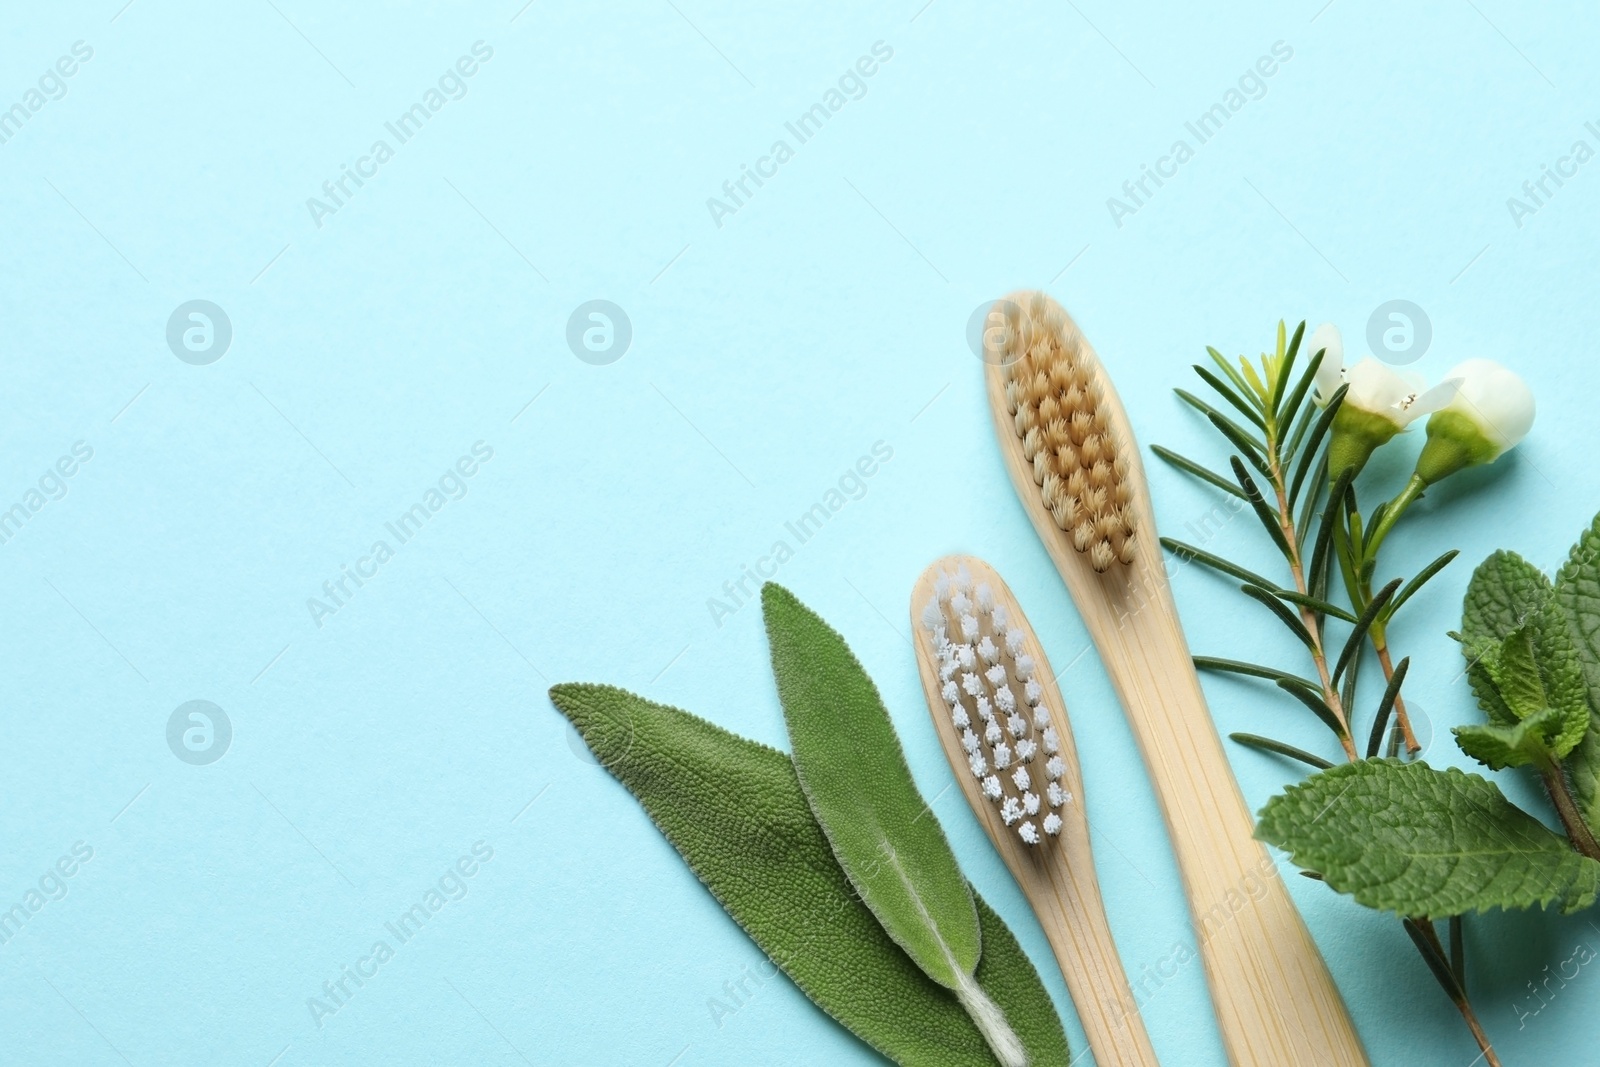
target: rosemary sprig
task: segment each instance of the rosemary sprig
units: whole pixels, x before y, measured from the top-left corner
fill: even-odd
[[[1417,479],[1364,523],[1353,486],[1355,470],[1346,470],[1329,482],[1329,432],[1349,390],[1342,386],[1319,407],[1313,386],[1326,351],[1318,351],[1294,374],[1306,325],[1302,321],[1290,338],[1280,321],[1274,353],[1261,355],[1258,366],[1241,357],[1236,367],[1212,347],[1207,352],[1222,374],[1196,364],[1198,377],[1245,422],[1230,418],[1220,407],[1180,388],[1177,396],[1207,419],[1232,448],[1225,473],[1158,446],[1154,454],[1180,471],[1246,502],[1284,562],[1290,583],[1281,585],[1249,568],[1180,541],[1163,537],[1162,544],[1184,561],[1194,561],[1240,582],[1241,592],[1270,611],[1308,650],[1316,680],[1262,664],[1207,656],[1195,656],[1196,667],[1270,680],[1317,716],[1336,737],[1347,762],[1361,760],[1350,729],[1364,647],[1371,647],[1383,671],[1385,687],[1375,712],[1366,756],[1376,756],[1392,716],[1396,724],[1392,748],[1402,741],[1412,758],[1420,751],[1400,691],[1411,662],[1393,664],[1386,634],[1399,609],[1456,555],[1447,551],[1408,581],[1396,578],[1373,591],[1379,547],[1402,513],[1422,492]],[[1405,918],[1404,925],[1421,957],[1463,1017],[1490,1067],[1500,1064],[1469,1000],[1459,917],[1451,917],[1449,954],[1428,918]],[[1237,732],[1229,736],[1240,745],[1292,758],[1319,770],[1333,766],[1329,760],[1279,739]],[[1349,603],[1348,610],[1333,603],[1327,589],[1335,562]],[[1331,664],[1329,622],[1349,627]]]

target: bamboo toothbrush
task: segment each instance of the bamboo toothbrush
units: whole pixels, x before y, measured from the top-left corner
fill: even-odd
[[[1104,911],[1093,864],[1077,756],[1064,704],[1043,651],[1009,588],[987,564],[969,557],[948,557],[927,568],[911,595],[916,654],[929,706],[939,737],[968,801],[1033,908],[1060,964],[1099,1067],[1155,1067],[1158,1063],[1133,1000]]]
[[[1043,292],[1018,292],[998,302],[991,313],[984,372],[1002,454],[1020,498],[1087,626],[1125,710],[1155,788],[1183,880],[1223,1043],[1235,1067],[1354,1067],[1368,1062],[1336,986],[1263,846],[1253,838],[1253,820],[1233,777],[1204,698],[1168,585],[1143,469],[1125,411],[1096,354],[1063,308]]]

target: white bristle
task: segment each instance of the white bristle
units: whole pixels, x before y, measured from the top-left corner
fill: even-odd
[[[1062,781],[1066,769],[1049,707],[1045,704],[1039,661],[1024,648],[1036,648],[1023,617],[1006,607],[1004,588],[989,577],[976,581],[967,566],[934,577],[934,594],[916,618],[935,659],[942,693],[969,767],[983,795],[998,806],[1002,820],[1024,844],[1033,845],[1060,834],[1064,823],[1054,810],[1071,801]],[[1049,756],[1043,767],[1033,761]]]

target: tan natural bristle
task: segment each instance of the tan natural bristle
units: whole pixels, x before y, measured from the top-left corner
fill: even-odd
[[[1059,305],[1047,295],[1037,292],[999,302],[995,309],[1006,321],[1000,344],[1007,406],[1045,507],[1058,526],[1097,572],[1107,572],[1114,563],[1131,564],[1136,548],[1135,522],[1120,441],[1100,403],[1099,372],[1074,325]]]

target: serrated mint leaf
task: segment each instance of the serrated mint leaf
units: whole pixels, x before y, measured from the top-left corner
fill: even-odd
[[[1567,841],[1506,799],[1497,786],[1477,774],[1382,758],[1346,764],[1316,774],[1271,800],[1261,812],[1256,836],[1287,851],[1298,866],[1317,873],[1337,891],[1351,895],[1364,906],[1410,916],[1440,917],[1494,909],[1523,909],[1557,903],[1567,912],[1590,906],[1600,892],[1600,863],[1576,853]]]
[[[1534,763],[1545,764],[1558,757],[1555,751],[1564,727],[1562,715],[1558,709],[1546,708],[1513,725],[1492,724],[1467,726],[1452,728],[1459,746],[1468,755],[1494,770]]]
[[[1472,648],[1487,640],[1498,644],[1531,620],[1548,599],[1551,587],[1549,580],[1540,570],[1514,552],[1496,551],[1473,572],[1464,601],[1461,633],[1464,648]]]
[[[1496,552],[1475,571],[1465,599],[1462,638],[1469,659],[1468,680],[1492,727],[1457,730],[1458,742],[1469,755],[1495,768],[1564,757],[1579,745],[1590,728],[1591,707],[1569,621],[1543,574],[1515,553]],[[1535,715],[1544,716],[1535,728],[1517,731],[1516,724]]]
[[[1519,721],[1537,713],[1549,706],[1535,653],[1531,622],[1518,628],[1503,640],[1496,656],[1483,662],[1504,703]]]
[[[1583,815],[1591,826],[1600,825],[1600,514],[1573,547],[1567,560],[1558,573],[1554,588],[1554,598],[1566,619],[1573,646],[1574,657],[1580,667],[1591,716],[1591,727],[1585,738],[1571,753],[1567,763],[1577,800]]]

